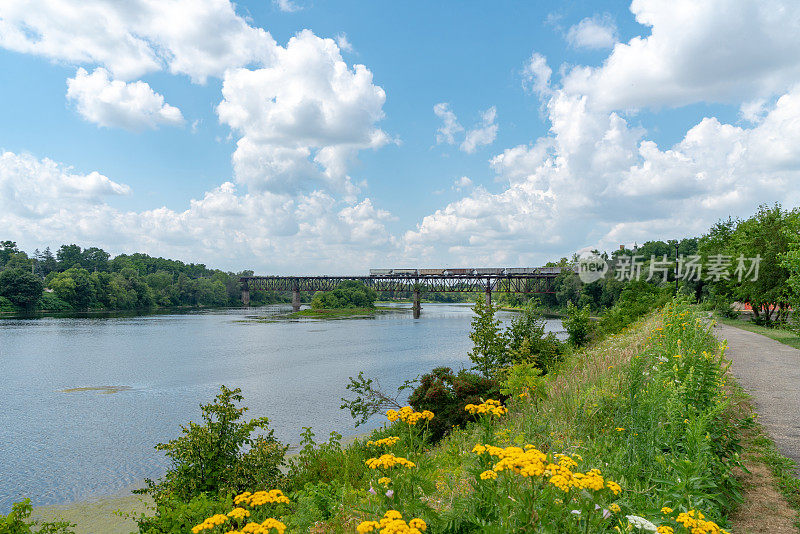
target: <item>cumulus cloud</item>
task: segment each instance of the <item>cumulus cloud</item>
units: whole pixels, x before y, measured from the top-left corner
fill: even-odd
[[[697,102],[738,103],[785,92],[800,79],[800,41],[794,37],[800,32],[800,3],[777,0],[711,0],[699,3],[692,0],[678,0],[666,3],[659,0],[633,0],[631,10],[640,24],[650,27],[650,35],[618,44],[600,67],[574,67],[563,80],[563,87],[568,93],[588,95],[591,105],[605,110],[688,105]]]
[[[386,223],[394,219],[388,211],[376,207],[370,198],[347,204],[320,190],[297,196],[268,192],[242,193],[229,181],[189,202],[183,211],[163,207],[142,211],[125,211],[114,207],[107,198],[130,193],[130,189],[96,172],[81,174],[62,164],[24,154],[5,152],[0,155],[0,225],[22,245],[31,248],[70,242],[89,243],[117,253],[139,251],[213,264],[232,270],[254,265],[268,266],[270,271],[298,274],[298,270],[335,272],[362,271],[372,264],[395,254],[395,241],[386,228]]]
[[[103,127],[117,127],[133,131],[140,131],[146,129],[155,129],[160,125],[182,125],[184,121],[181,111],[177,108],[165,103],[163,96],[153,91],[147,83],[140,81],[127,83],[119,80],[110,80],[108,71],[98,67],[91,75],[84,68],[79,68],[74,78],[67,79],[67,98],[75,103],[76,109],[87,120]]]
[[[493,143],[497,134],[498,126],[495,122],[496,116],[496,108],[493,106],[482,113],[480,125],[467,131],[464,139],[459,148],[466,153],[474,153],[478,147],[488,145]]]
[[[443,102],[434,105],[433,110],[436,116],[440,118],[443,122],[439,129],[437,129],[436,136],[436,144],[455,144],[455,135],[465,130],[458,121],[456,114],[450,109],[449,104]]]
[[[195,82],[204,83],[208,76],[221,77],[227,68],[268,62],[275,49],[275,42],[265,30],[253,27],[235,13],[234,6],[227,0],[134,0],[123,2],[110,2],[95,0],[5,0],[0,5],[0,46],[14,51],[42,56],[53,60],[104,66],[116,79],[129,80],[166,67],[174,74],[185,74]]]
[[[570,27],[566,34],[566,38],[568,42],[572,47],[577,48],[598,49],[611,48],[618,40],[618,34],[616,25],[612,17],[608,14],[602,14],[589,18],[585,18],[578,23]]]
[[[217,108],[220,121],[230,126],[239,137],[233,159],[236,180],[252,188],[279,191],[294,191],[321,185],[352,195],[358,192],[346,171],[359,150],[381,147],[390,141],[389,136],[375,125],[383,116],[384,90],[374,84],[371,71],[363,65],[346,66],[335,40],[318,38],[306,29],[289,40],[287,46],[278,48],[275,59],[270,66],[259,69],[231,69],[225,75],[222,91],[223,99]]]

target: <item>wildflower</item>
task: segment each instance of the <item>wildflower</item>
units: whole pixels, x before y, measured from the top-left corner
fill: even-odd
[[[658,527],[657,528],[657,533],[660,534],[674,534],[674,531],[672,527],[663,525]]]
[[[495,479],[498,477],[497,472],[492,470],[488,470],[481,473],[480,476],[481,480]]]
[[[391,481],[392,480],[388,477],[382,477],[378,479],[378,483],[385,486],[389,486],[388,485]]]
[[[625,430],[625,428],[621,427],[617,427],[616,430],[617,432],[621,432]]]
[[[621,510],[621,509],[618,504],[614,503],[612,503],[609,507],[610,510],[615,513],[619,513]]]
[[[228,521],[228,516],[221,514],[216,514],[206,519],[201,523],[192,528],[192,532],[195,534],[207,529],[213,529],[215,526],[220,525]]]
[[[235,519],[240,520],[250,516],[250,512],[245,509],[240,507],[236,507],[227,514],[227,516]]]
[[[489,399],[479,405],[471,404],[467,404],[464,410],[473,415],[481,415],[486,414],[493,415],[497,417],[504,415],[508,412],[507,408],[501,405],[500,401]]]
[[[657,532],[657,527],[653,523],[642,517],[633,515],[628,515],[626,517],[630,524],[637,528],[645,530],[649,532]]]
[[[672,513],[673,509],[665,506],[661,510],[662,514],[667,515],[671,513]]]
[[[390,453],[384,454],[377,458],[371,458],[365,461],[365,463],[370,469],[385,468],[390,468],[399,465],[409,468],[417,467],[414,463],[402,457],[398,457]]]
[[[401,439],[397,436],[391,436],[386,438],[380,439],[374,441],[370,440],[365,444],[368,446],[383,446],[390,447],[394,445]]]

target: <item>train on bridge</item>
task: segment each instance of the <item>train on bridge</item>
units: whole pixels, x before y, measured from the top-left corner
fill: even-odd
[[[572,270],[571,268],[557,267],[523,267],[519,268],[501,267],[495,268],[454,268],[432,269],[370,269],[369,274],[371,277],[380,276],[491,276],[515,275],[556,275],[565,270]]]

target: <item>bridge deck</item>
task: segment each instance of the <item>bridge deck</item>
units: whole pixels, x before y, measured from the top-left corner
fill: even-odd
[[[384,275],[356,276],[260,276],[242,277],[240,280],[244,291],[327,291],[335,289],[342,281],[357,280],[378,291],[395,291],[412,292],[416,290],[423,292],[487,292],[540,293],[554,293],[555,273],[537,273],[535,274],[472,275]]]

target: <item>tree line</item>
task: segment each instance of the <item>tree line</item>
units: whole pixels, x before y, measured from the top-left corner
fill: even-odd
[[[102,309],[125,310],[186,306],[242,306],[239,277],[254,274],[251,270],[235,273],[209,268],[202,264],[188,263],[137,253],[114,256],[97,247],[82,248],[76,244],[62,245],[53,253],[49,247],[42,251],[36,250],[30,255],[20,250],[14,241],[0,241],[0,311],[35,310],[65,311]],[[257,291],[250,300],[255,305],[285,300],[287,296]]]

